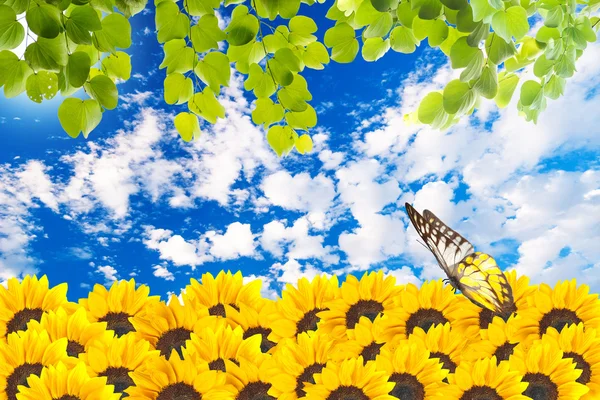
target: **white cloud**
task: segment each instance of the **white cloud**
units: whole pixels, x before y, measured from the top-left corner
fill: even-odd
[[[195,267],[211,259],[197,249],[203,245],[198,242],[189,242],[179,235],[173,235],[173,231],[161,229],[155,229],[152,227],[146,227],[146,238],[142,241],[149,249],[156,250],[160,253],[160,259],[171,261],[174,265],[179,266],[186,265]]]
[[[226,232],[222,235],[215,232],[211,232],[206,236],[212,243],[209,253],[218,259],[227,260],[243,257],[252,257],[255,253],[255,241],[249,224],[242,224],[238,222],[234,222],[228,226]]]
[[[317,175],[313,178],[307,173],[300,173],[293,176],[288,171],[278,171],[264,178],[261,187],[265,195],[272,204],[289,210],[319,212],[323,212],[329,209],[332,205],[335,194],[335,190],[334,185],[331,179],[322,174]]]
[[[153,275],[156,277],[162,278],[168,281],[174,281],[175,278],[173,274],[169,271],[167,267],[159,265],[155,265],[153,268]]]
[[[297,261],[293,259],[289,259],[285,264],[277,263],[271,267],[271,272],[277,276],[277,282],[290,283],[296,285],[299,279],[304,277],[311,281],[315,276],[323,274],[323,271],[309,264],[302,265]],[[331,274],[325,273],[326,277],[331,277]]]
[[[106,266],[98,266],[96,270],[96,272],[102,274],[107,282],[113,282],[117,279],[117,275],[118,271],[116,269],[109,265],[104,265]]]

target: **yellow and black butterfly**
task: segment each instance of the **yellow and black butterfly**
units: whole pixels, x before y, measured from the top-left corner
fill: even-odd
[[[419,235],[433,254],[448,277],[443,281],[449,283],[475,304],[484,309],[488,309],[498,315],[507,318],[516,310],[512,290],[505,276],[492,257],[485,253],[475,252],[472,244],[445,224],[429,210],[424,210],[423,215],[419,214],[410,204],[406,203],[405,205],[409,218]]]

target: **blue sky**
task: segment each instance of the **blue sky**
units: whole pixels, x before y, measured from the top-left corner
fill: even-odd
[[[443,277],[432,256],[420,246],[404,212],[403,202],[412,202],[419,211],[427,207],[472,241],[476,248],[492,253],[504,269],[514,268],[531,276],[533,281],[553,283],[560,279],[579,278],[600,291],[600,118],[596,110],[600,109],[600,45],[592,44],[577,64],[578,72],[569,82],[564,98],[550,103],[536,126],[517,115],[515,102],[503,111],[486,101],[474,115],[445,133],[403,122],[403,114],[414,110],[427,91],[441,89],[454,75],[442,53],[421,48],[411,56],[391,52],[374,64],[358,60],[349,65],[331,64],[323,71],[305,73],[319,117],[319,124],[311,133],[316,146],[312,154],[278,159],[268,147],[262,130],[251,124],[251,100],[242,89],[242,76],[235,75],[222,100],[228,116],[214,126],[204,125],[202,137],[190,144],[180,141],[171,120],[180,109],[166,105],[162,99],[162,50],[153,33],[154,15],[151,6],[133,19],[132,79],[119,85],[120,101],[118,109],[104,113],[102,122],[89,138],[70,139],[62,130],[56,116],[59,98],[36,105],[23,96],[7,100],[0,93],[0,281],[28,273],[47,274],[52,284],[67,281],[71,300],[81,297],[96,283],[109,285],[113,280],[135,278],[137,282],[149,284],[154,294],[178,293],[193,277],[228,269],[263,279],[264,296],[275,296],[285,283],[323,272],[341,275],[382,268],[405,283]],[[324,19],[325,5],[302,8],[317,20],[321,37],[332,22]]]

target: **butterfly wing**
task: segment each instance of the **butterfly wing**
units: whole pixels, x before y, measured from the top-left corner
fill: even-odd
[[[437,259],[438,263],[450,278],[456,278],[456,265],[466,256],[474,252],[473,246],[463,237],[446,225],[429,210],[425,210],[423,215],[417,212],[410,204],[406,203],[405,206],[410,219],[417,232],[427,246]]]
[[[495,260],[487,254],[478,252],[468,256],[457,265],[456,272],[459,284],[459,290],[474,303],[482,308],[486,308],[497,314],[508,317],[515,309],[513,294],[512,289],[507,280],[505,275],[497,265]]]

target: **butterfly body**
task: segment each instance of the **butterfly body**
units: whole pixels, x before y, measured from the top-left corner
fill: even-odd
[[[475,252],[474,248],[470,242],[446,225],[429,210],[424,210],[423,215],[419,214],[408,202],[406,208],[411,222],[448,277],[444,280],[479,307],[490,310],[506,318],[515,311],[515,307],[512,290],[505,276],[495,261],[490,255],[480,252]]]

